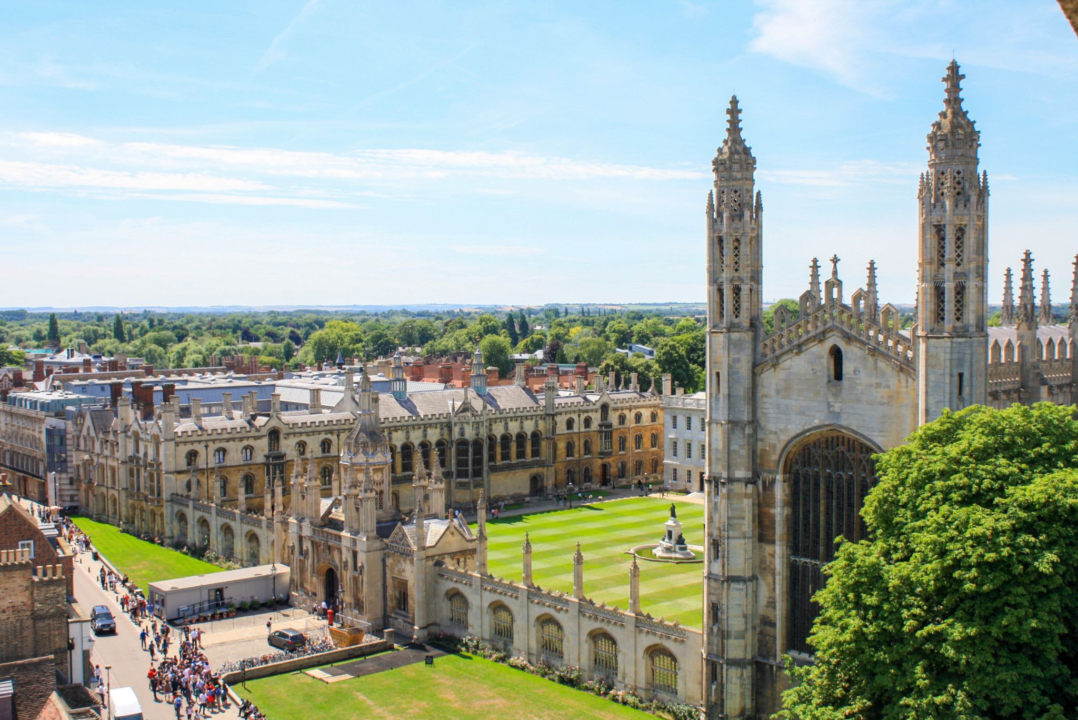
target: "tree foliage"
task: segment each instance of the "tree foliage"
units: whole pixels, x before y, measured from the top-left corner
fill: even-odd
[[[920,428],[906,444],[878,457],[879,484],[866,499],[863,516],[872,541],[844,543],[826,571],[830,580],[816,596],[821,611],[809,640],[815,649],[815,664],[790,670],[799,685],[785,693],[783,717],[822,720],[845,718],[1069,718],[1078,715],[1078,474],[1078,428],[1073,409],[1047,404],[996,411],[979,406],[944,416]]]
[[[510,356],[512,350],[508,340],[500,335],[489,335],[480,342],[479,347],[483,354],[483,358],[487,367],[497,367],[501,378],[507,377],[513,366]]]

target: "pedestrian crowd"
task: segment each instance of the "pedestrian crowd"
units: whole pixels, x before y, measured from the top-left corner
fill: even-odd
[[[171,628],[163,623],[158,633],[156,620],[151,623],[150,633],[144,628],[141,635],[144,646],[151,637],[156,638],[163,653],[161,661],[154,665],[153,640],[149,643],[151,662],[147,677],[155,701],[169,703],[175,711],[177,720],[201,720],[224,710],[228,705],[227,689],[219,674],[214,673],[201,647],[201,630],[184,627],[176,655],[169,657],[167,653]]]

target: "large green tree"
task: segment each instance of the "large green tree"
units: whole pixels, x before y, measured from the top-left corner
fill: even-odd
[[[55,313],[51,313],[49,319],[48,324],[47,339],[50,345],[58,348],[60,344],[60,332],[57,317]]]
[[[487,367],[497,367],[501,378],[506,378],[513,366],[510,356],[512,349],[507,339],[499,335],[489,335],[480,340],[479,347],[483,354],[483,360]]]
[[[662,373],[670,374],[676,387],[680,387],[692,392],[697,380],[697,374],[690,363],[682,346],[674,340],[663,340],[656,349],[655,361]]]
[[[122,314],[118,314],[114,316],[113,327],[113,338],[121,343],[126,341],[124,324]]]
[[[879,483],[866,500],[863,515],[870,540],[844,544],[826,571],[830,578],[816,597],[821,609],[809,641],[815,649],[814,665],[790,669],[798,685],[784,694],[784,717],[806,720],[837,720],[841,718],[1072,718],[1078,716],[1078,469],[1078,426],[1072,408],[1043,404],[997,411],[978,406],[941,418],[918,429],[906,444],[877,458]]]

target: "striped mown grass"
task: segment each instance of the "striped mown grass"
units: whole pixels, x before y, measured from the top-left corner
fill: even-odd
[[[628,609],[630,555],[625,553],[633,546],[659,542],[671,501],[651,497],[623,499],[563,510],[512,517],[488,522],[488,569],[491,574],[520,582],[522,575],[522,550],[525,533],[529,533],[533,549],[532,562],[534,582],[545,589],[572,592],[573,556],[578,540],[584,557],[584,591],[587,598]],[[641,560],[641,604],[644,612],[695,628],[702,627],[703,565],[648,562]],[[704,545],[703,506],[673,499],[689,545]]]

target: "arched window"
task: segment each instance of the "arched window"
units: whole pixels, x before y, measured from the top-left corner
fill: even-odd
[[[658,474],[658,458],[651,458],[651,474]]]
[[[492,614],[493,626],[493,634],[496,639],[504,642],[511,643],[514,638],[514,625],[513,616],[510,610],[504,605],[498,605],[493,608]]]
[[[567,485],[573,485],[575,481],[575,472],[573,468],[568,468],[566,471],[566,479]]]
[[[219,485],[219,498],[224,499],[228,497],[228,479],[225,477],[221,477],[218,479]]]
[[[502,462],[509,462],[512,460],[511,451],[512,440],[510,434],[503,434],[500,438],[500,453]]]
[[[332,477],[333,471],[331,467],[327,465],[328,466],[323,466],[320,472],[321,474],[321,483],[323,487],[329,487],[332,483]]]
[[[241,451],[241,457],[244,462],[251,462],[253,459],[254,449],[250,446],[244,446]]]
[[[495,465],[497,462],[497,453],[499,445],[497,439],[493,436],[488,436],[487,441],[487,445],[488,465]]]
[[[590,439],[585,439],[583,442],[583,456],[587,457],[592,455],[592,444]]]
[[[280,452],[280,441],[281,435],[279,430],[273,429],[268,434],[268,448],[269,452]]]
[[[542,451],[542,435],[537,431],[533,431],[531,435],[531,458],[536,459],[540,458]]]
[[[634,437],[634,450],[638,451],[643,449],[643,434],[636,434]]]
[[[573,418],[569,418],[566,422],[566,431],[573,431],[575,426],[575,422]]]
[[[624,479],[626,475],[626,466],[625,462],[619,462],[617,468],[618,475],[618,479]]]
[[[862,540],[866,535],[861,513],[865,497],[876,482],[875,467],[872,457],[874,450],[851,436],[836,432],[823,434],[807,442],[790,454],[785,464],[785,476],[791,480],[791,542],[789,560],[789,621],[788,648],[808,654],[814,652],[806,641],[819,608],[811,598],[825,584],[822,567],[835,558],[835,537],[842,536],[854,542]]]
[[[652,411],[650,417],[651,423],[654,423],[658,421],[658,414],[656,411]]]
[[[559,664],[564,658],[564,633],[560,624],[553,619],[547,618],[540,622],[539,632],[540,640],[540,650],[543,658]]]
[[[650,658],[651,683],[653,691],[674,695],[678,694],[678,663],[675,657],[668,651],[664,649],[657,649],[651,653]]]
[[[483,440],[477,439],[472,442],[471,457],[471,477],[477,479],[483,477]]]
[[[583,470],[582,478],[584,483],[590,483],[592,480],[592,470],[590,466],[586,466]]]
[[[301,441],[296,444],[296,454],[301,457],[305,457],[307,453],[307,442]]]
[[[600,407],[600,422],[604,423],[609,422],[609,406],[605,404]]]
[[[401,463],[401,472],[404,473],[413,472],[413,446],[409,443],[405,443],[400,447]]]
[[[471,446],[469,441],[465,440],[460,440],[455,444],[456,460],[455,475],[456,479],[468,479],[470,476],[470,469],[471,465],[470,461],[469,452]]]
[[[425,466],[429,471],[432,467],[431,462],[431,447],[429,442],[423,441],[419,445],[419,450]]]
[[[589,417],[585,417],[583,421],[583,426],[585,430],[590,429],[592,425],[592,419]]]
[[[832,375],[832,379],[837,382],[843,381],[843,354],[841,349],[837,345],[831,347],[829,352],[831,364]]]
[[[449,612],[451,624],[463,627],[467,627],[468,623],[468,602],[464,595],[458,592],[454,592],[449,599]]]
[[[571,458],[575,457],[575,447],[573,441],[567,441],[565,444],[565,458]]]
[[[643,473],[643,462],[640,460],[636,460],[634,463],[634,477],[640,477]]]
[[[622,453],[626,452],[627,446],[626,437],[623,435],[618,437],[618,452]]]
[[[320,444],[320,453],[323,455],[328,455],[332,454],[332,441],[328,438],[322,440]]]
[[[626,419],[626,414],[622,413],[618,415],[618,425],[623,427],[626,423],[627,417]]]
[[[249,474],[245,474],[242,479],[243,486],[243,490],[246,495],[254,495],[254,487],[255,479],[253,475]]]
[[[636,412],[634,416],[634,423],[637,424],[641,424],[642,422],[642,417],[643,417],[641,412]]]
[[[616,681],[618,670],[618,650],[616,641],[608,634],[604,632],[600,632],[593,637],[592,644],[592,665],[593,677],[606,679],[610,681]]]
[[[198,452],[194,450],[191,450],[186,453],[186,467],[196,467],[198,463]]]
[[[522,460],[526,459],[527,437],[522,431],[515,436],[515,460]]]
[[[447,441],[443,440],[438,440],[435,444],[435,450],[439,464],[443,469],[447,467],[446,457],[447,453],[448,445]]]
[[[650,446],[652,450],[658,448],[659,437],[657,433],[651,433],[650,438]]]

